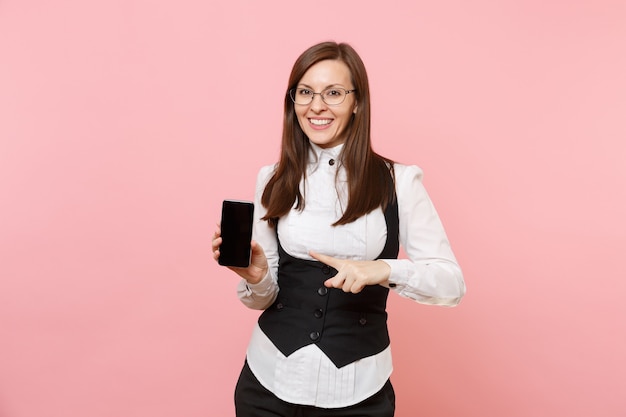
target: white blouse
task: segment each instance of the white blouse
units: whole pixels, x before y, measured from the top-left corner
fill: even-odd
[[[300,184],[305,200],[304,211],[292,210],[278,221],[278,234],[281,245],[286,252],[297,258],[312,260],[308,252],[313,251],[343,259],[372,260],[380,254],[386,242],[387,230],[382,210],[378,209],[346,225],[332,226],[341,216],[347,204],[346,174],[338,159],[343,145],[328,149],[321,148],[311,143],[312,148],[306,180]],[[285,358],[256,324],[247,351],[248,364],[260,383],[278,397],[290,403],[328,408],[344,407],[355,404],[371,396],[381,389],[392,373],[391,347],[375,355],[362,359],[338,369],[315,344],[307,345]],[[451,306],[458,304],[465,292],[464,280],[440,220],[422,182],[422,172],[420,168],[395,163],[394,167],[399,214],[399,239],[408,259],[384,259],[391,267],[389,282],[395,284],[392,290],[403,296],[424,304]],[[270,266],[268,274],[258,283],[253,285],[241,280],[238,289],[238,297],[248,308],[265,309],[272,304],[277,295],[278,244],[275,230],[259,219],[267,212],[260,202],[264,188],[274,171],[275,165],[263,167],[258,174],[255,197],[255,219],[253,237],[264,250]]]

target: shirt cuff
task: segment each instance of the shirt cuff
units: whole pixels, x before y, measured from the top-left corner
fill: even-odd
[[[244,279],[241,280],[240,286],[244,288],[249,295],[253,295],[251,294],[262,296],[268,294],[272,291],[274,287],[274,283],[271,277],[271,272],[270,274],[269,269],[265,276],[257,283],[253,284],[249,283]]]
[[[409,274],[407,273],[407,269],[404,265],[406,260],[388,259],[381,259],[389,265],[391,270],[390,275],[387,282],[382,285],[395,291],[401,293],[406,286],[408,282],[409,278]]]

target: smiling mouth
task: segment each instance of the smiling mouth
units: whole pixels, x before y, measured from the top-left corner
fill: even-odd
[[[332,121],[332,119],[309,119],[309,122],[314,125],[318,126],[322,126],[330,124]]]

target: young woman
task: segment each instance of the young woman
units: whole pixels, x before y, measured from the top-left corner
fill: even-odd
[[[252,334],[245,363],[235,391],[237,417],[316,416],[394,416],[395,396],[389,380],[392,370],[391,354],[387,326],[386,300],[390,290],[420,303],[447,306],[457,305],[465,293],[464,280],[438,216],[422,184],[422,171],[418,167],[396,163],[375,153],[370,143],[370,95],[366,70],[358,54],[349,45],[326,42],[310,47],[294,63],[285,96],[282,146],[279,163],[261,168],[257,179],[251,263],[248,268],[230,268],[242,278],[238,290],[239,299],[250,308],[264,310]],[[213,236],[212,247],[215,260],[219,258],[220,234],[219,227]],[[400,243],[409,259],[397,259]]]

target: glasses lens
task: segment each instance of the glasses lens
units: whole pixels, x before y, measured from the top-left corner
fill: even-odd
[[[290,95],[293,102],[297,104],[301,104],[305,105],[310,103],[313,99],[314,95],[313,91],[305,88],[295,88],[290,90]]]
[[[343,103],[346,95],[346,91],[342,89],[333,88],[329,88],[322,92],[322,97],[325,102],[330,105],[337,105]]]

